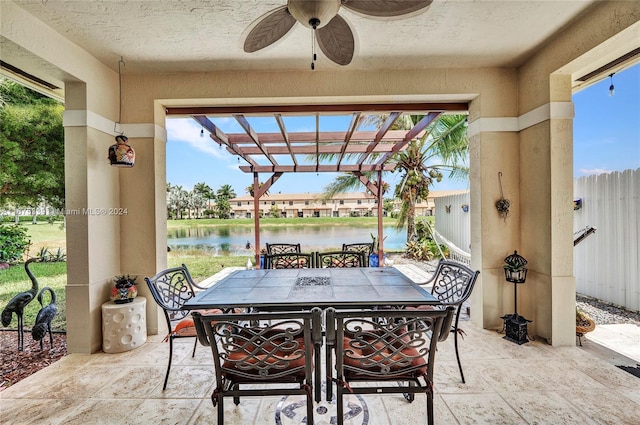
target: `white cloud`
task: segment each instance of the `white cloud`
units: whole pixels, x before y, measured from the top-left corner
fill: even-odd
[[[606,169],[600,168],[588,169],[582,168],[578,170],[580,174],[585,176],[592,175],[596,175],[613,172],[613,170]]]
[[[200,137],[202,128],[195,120],[188,118],[182,119],[169,119],[166,121],[167,137],[168,143],[185,143],[199,151],[217,158],[225,158],[227,154],[225,149],[220,149],[218,144],[209,137],[209,133],[205,130],[204,137]]]

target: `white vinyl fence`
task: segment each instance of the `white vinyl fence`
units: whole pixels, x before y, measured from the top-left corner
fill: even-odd
[[[581,207],[574,211],[574,232],[579,232],[589,226],[596,227],[596,232],[574,246],[574,274],[576,278],[577,292],[636,311],[640,311],[640,252],[639,248],[640,228],[640,167],[639,169],[582,177],[574,182],[574,199],[581,200]]]
[[[595,227],[596,231],[583,239],[574,246],[574,275],[576,279],[576,292],[636,311],[640,311],[640,169],[579,178],[574,183],[574,198],[580,200],[580,208],[574,210],[574,240],[584,233],[585,228]],[[458,250],[466,252],[470,259],[470,227],[469,212],[464,212],[463,205],[469,205],[469,193],[435,198],[436,236],[439,242],[449,246],[453,255]]]
[[[466,193],[435,198],[435,225],[436,238],[439,243],[447,245],[450,251],[451,258],[466,264],[470,264],[470,215],[469,204],[470,196],[468,192]]]

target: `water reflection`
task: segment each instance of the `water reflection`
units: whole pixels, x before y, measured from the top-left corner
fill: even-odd
[[[371,242],[371,234],[377,234],[377,226],[365,227],[337,226],[276,226],[261,228],[261,243],[263,247],[267,243],[300,243],[304,252],[340,249],[343,243],[354,243]],[[204,250],[213,255],[246,255],[253,252],[254,230],[252,226],[194,226],[168,230],[168,244],[171,249],[195,249]],[[406,230],[398,232],[391,226],[385,226],[383,231],[385,236],[384,245],[385,250],[403,250],[406,242]],[[248,240],[253,247],[249,250],[245,249]]]

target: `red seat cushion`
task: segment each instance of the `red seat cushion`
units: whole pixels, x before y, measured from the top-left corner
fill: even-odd
[[[259,346],[249,341],[245,344],[240,346],[235,350],[229,352],[228,358],[224,361],[222,374],[227,378],[236,381],[243,381],[249,379],[237,373],[250,374],[255,380],[266,380],[273,379],[273,374],[278,374],[285,370],[296,370],[287,376],[295,378],[305,377],[305,348],[303,339],[301,336],[292,340],[287,340],[278,337]]]
[[[379,332],[372,331],[369,335],[362,335],[360,340],[347,336],[343,338],[343,362],[345,366],[345,377],[362,377],[390,373],[396,376],[408,376],[412,377],[427,374],[427,362],[418,350],[412,346],[405,346],[403,342],[409,342],[408,335],[404,335],[404,329],[397,329],[397,337],[389,338],[385,341],[378,339]],[[389,368],[388,372],[383,370]],[[406,369],[406,374],[402,373]]]
[[[174,326],[171,332],[171,336],[178,336],[182,337],[195,336],[197,335],[193,318],[190,316],[182,319]],[[211,309],[207,310],[197,310],[204,315],[221,314],[223,310],[215,309]]]
[[[434,306],[432,305],[420,305],[418,306],[408,306],[407,305],[406,310],[419,311],[432,311],[438,309]]]

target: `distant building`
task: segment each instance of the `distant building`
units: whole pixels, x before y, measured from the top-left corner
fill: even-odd
[[[366,192],[337,193],[333,198],[327,200],[321,199],[321,193],[289,194],[274,194],[264,195],[259,202],[259,209],[261,216],[270,216],[272,209],[277,209],[280,217],[292,218],[297,217],[376,217],[378,210],[376,197]],[[228,200],[232,209],[231,218],[252,218],[254,213],[253,196],[245,195]],[[456,191],[431,191],[427,201],[419,201],[416,205],[416,216],[429,216],[434,214],[434,198],[467,192],[465,189]],[[400,200],[395,200],[394,205],[394,210],[399,210]]]

